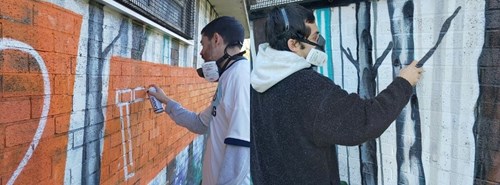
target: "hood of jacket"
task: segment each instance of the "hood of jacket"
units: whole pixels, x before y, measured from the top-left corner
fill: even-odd
[[[288,51],[282,51],[276,50],[270,47],[268,43],[264,43],[259,46],[259,51],[254,62],[253,69],[251,73],[251,84],[254,89],[258,92],[262,93],[290,75],[302,69],[311,67],[311,64],[307,62],[304,58],[292,52]]]

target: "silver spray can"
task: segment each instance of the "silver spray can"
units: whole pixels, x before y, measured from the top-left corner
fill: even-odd
[[[160,113],[164,111],[162,103],[156,98],[154,96],[148,95],[149,97],[149,99],[151,103],[155,113]],[[150,87],[149,90],[151,92],[156,92],[156,91],[155,87]]]

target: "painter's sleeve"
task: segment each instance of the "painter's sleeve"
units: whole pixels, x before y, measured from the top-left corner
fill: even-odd
[[[183,107],[178,103],[172,100],[168,100],[166,108],[166,112],[175,122],[177,124],[186,128],[192,132],[198,134],[203,134],[207,133],[209,124],[212,118],[211,115],[211,106],[208,107],[203,111],[198,114],[194,112],[188,110]]]

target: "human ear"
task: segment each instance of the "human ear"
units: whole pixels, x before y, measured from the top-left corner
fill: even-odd
[[[218,33],[214,33],[213,38],[213,42],[217,45],[218,45],[222,42],[222,38]]]
[[[292,39],[288,39],[287,44],[287,45],[290,50],[291,51],[297,53],[300,49],[300,44],[296,41],[298,40]]]

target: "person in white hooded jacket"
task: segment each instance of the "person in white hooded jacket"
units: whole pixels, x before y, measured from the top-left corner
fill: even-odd
[[[244,37],[243,26],[234,17],[222,16],[210,22],[201,30],[202,38],[201,43],[203,47],[200,54],[205,61],[198,71],[199,75],[212,82],[218,81],[218,86],[211,104],[203,112],[197,113],[185,109],[180,104],[169,98],[165,94],[158,86],[154,85],[156,92],[149,91],[148,94],[155,97],[165,105],[165,112],[179,125],[185,127],[192,132],[199,134],[208,134],[207,144],[203,156],[202,185],[250,185],[250,155],[249,151],[250,139],[250,114],[249,110],[250,94],[250,63],[241,55],[245,52],[240,52]]]
[[[321,38],[312,11],[296,4],[289,4],[282,7],[274,8],[268,15],[265,29],[267,43],[260,45],[251,75],[251,143],[250,147],[251,159],[251,171],[253,183],[257,185],[266,184],[312,184],[317,185],[328,184],[339,184],[338,166],[331,149],[333,145],[357,145],[380,136],[396,118],[409,99],[412,94],[412,88],[420,78],[422,69],[416,67],[416,60],[400,71],[400,75],[389,86],[373,99],[365,100],[356,94],[349,94],[338,86],[334,82],[315,71],[312,67],[322,65],[326,59],[326,55],[321,49]]]

